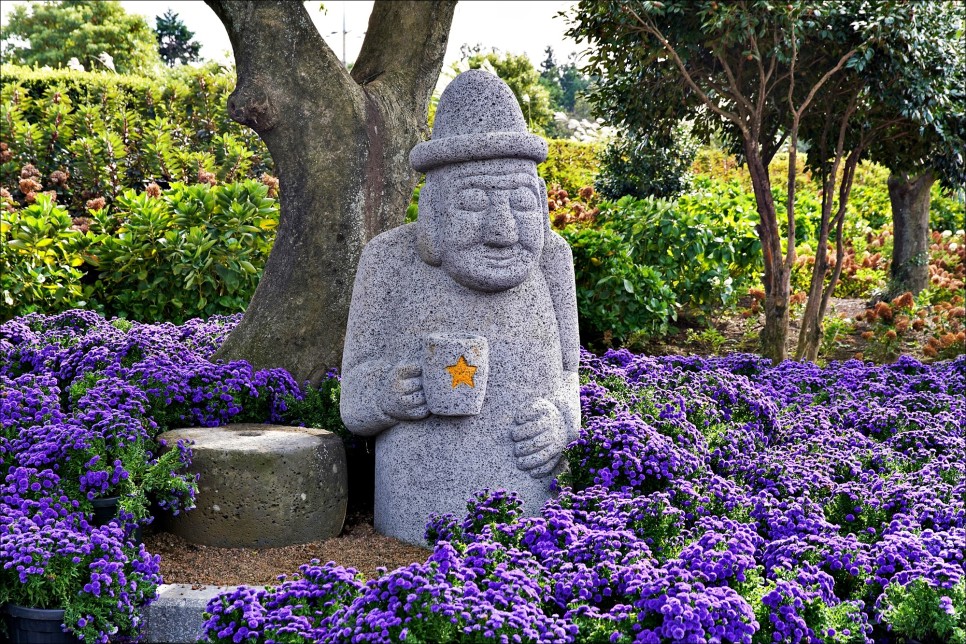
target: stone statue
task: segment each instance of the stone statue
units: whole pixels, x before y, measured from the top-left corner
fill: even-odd
[[[549,226],[545,183],[537,176],[536,165],[547,157],[546,142],[528,132],[520,109],[508,85],[492,74],[474,69],[458,76],[441,95],[432,140],[416,145],[409,158],[415,170],[426,172],[426,183],[419,197],[418,221],[386,232],[369,241],[362,254],[352,294],[343,364],[341,415],[348,429],[358,435],[376,438],[375,527],[381,533],[422,546],[426,520],[432,512],[463,514],[466,502],[477,490],[503,488],[519,492],[527,514],[536,514],[550,495],[551,478],[563,468],[562,449],[577,436],[580,420],[578,376],[579,345],[573,263],[570,248]]]

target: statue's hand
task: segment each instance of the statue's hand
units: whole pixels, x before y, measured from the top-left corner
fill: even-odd
[[[382,410],[386,415],[399,420],[416,420],[426,418],[429,414],[423,389],[421,366],[417,363],[399,363],[389,373],[389,381],[384,389],[380,406]]]
[[[514,454],[519,468],[529,473],[532,477],[537,478],[550,474],[559,461],[568,442],[565,423],[557,407],[548,401],[538,398],[523,406],[518,412],[515,419],[517,425],[511,429],[511,437],[514,442]]]

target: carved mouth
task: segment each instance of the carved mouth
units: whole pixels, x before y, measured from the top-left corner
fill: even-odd
[[[486,247],[481,254],[487,260],[493,262],[506,262],[519,260],[520,251],[513,247]]]

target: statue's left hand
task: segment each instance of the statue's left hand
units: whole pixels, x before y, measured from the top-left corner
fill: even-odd
[[[560,412],[555,405],[544,399],[538,398],[523,406],[518,412],[515,419],[517,425],[511,429],[511,437],[514,442],[514,454],[519,468],[528,472],[534,479],[549,475],[557,465],[568,442],[566,426]]]

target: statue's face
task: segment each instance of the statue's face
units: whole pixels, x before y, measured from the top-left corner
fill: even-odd
[[[525,280],[538,262],[543,248],[546,213],[537,178],[528,172],[498,174],[490,172],[486,174],[471,174],[455,177],[451,184],[442,223],[441,248],[441,266],[452,279],[466,287],[485,292],[500,292],[517,286]]]

